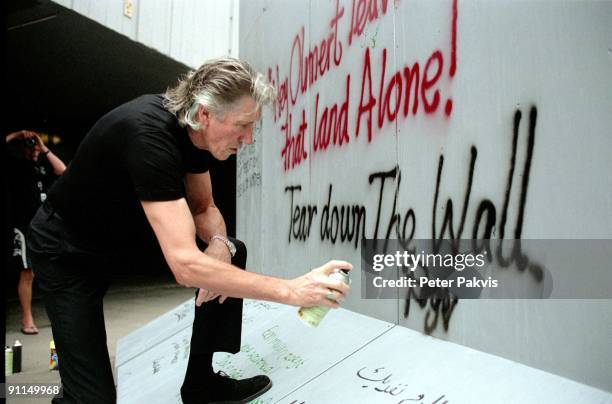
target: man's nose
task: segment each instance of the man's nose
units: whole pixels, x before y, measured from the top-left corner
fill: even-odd
[[[242,136],[241,143],[249,145],[253,143],[253,130],[252,128],[248,128],[247,130],[246,128],[246,133]]]

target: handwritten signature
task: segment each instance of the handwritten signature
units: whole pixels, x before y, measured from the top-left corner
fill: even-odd
[[[408,385],[404,383],[400,383],[396,384],[392,383],[392,378],[393,374],[385,371],[385,367],[379,367],[369,371],[367,367],[363,367],[356,372],[356,376],[362,380],[374,383],[373,390],[379,393],[387,394],[395,397],[401,395],[406,389]],[[397,402],[397,404],[401,404],[411,402],[415,402],[419,401],[424,404],[425,394],[423,393],[419,393],[414,397],[404,398]],[[446,395],[443,395],[430,402],[426,401],[431,404],[446,404],[450,401],[444,399]],[[363,384],[361,388],[369,388],[370,384]]]

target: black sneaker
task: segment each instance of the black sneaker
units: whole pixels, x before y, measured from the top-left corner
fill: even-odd
[[[181,397],[184,404],[239,404],[246,403],[258,397],[268,391],[272,386],[272,382],[266,375],[259,375],[251,378],[239,380],[233,379],[223,372],[221,371],[215,374],[200,387],[196,389],[181,388]]]

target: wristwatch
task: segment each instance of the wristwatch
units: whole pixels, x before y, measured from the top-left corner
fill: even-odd
[[[227,238],[225,236],[219,235],[213,235],[210,240],[211,242],[216,239],[217,240],[219,240],[224,243],[227,247],[230,253],[231,257],[235,257],[234,256],[236,252],[236,248],[233,242],[232,242]]]

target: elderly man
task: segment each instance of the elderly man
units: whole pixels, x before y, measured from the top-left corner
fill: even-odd
[[[262,105],[269,103],[274,93],[272,87],[247,64],[236,59],[226,58],[208,62],[187,76],[164,95],[146,95],[120,106],[100,119],[85,137],[68,169],[49,192],[47,200],[32,221],[28,246],[50,320],[59,357],[64,398],[54,398],[53,403],[113,403],[116,396],[106,342],[102,302],[107,286],[104,275],[123,249],[130,249],[133,240],[152,230],[169,267],[180,285],[199,288],[196,299],[196,310],[190,356],[181,395],[184,403],[243,402],[254,399],[271,387],[271,382],[265,375],[243,380],[235,380],[212,370],[212,356],[215,351],[238,352],[240,345],[242,298],[262,299],[297,306],[337,306],[348,292],[348,286],[327,277],[335,268],[350,269],[351,264],[341,261],[332,261],[296,279],[281,279],[243,271],[229,262],[245,266],[246,251],[241,243],[227,238],[223,217],[213,202],[209,167],[213,161],[226,159],[244,145],[252,144],[253,126],[259,119]]]

